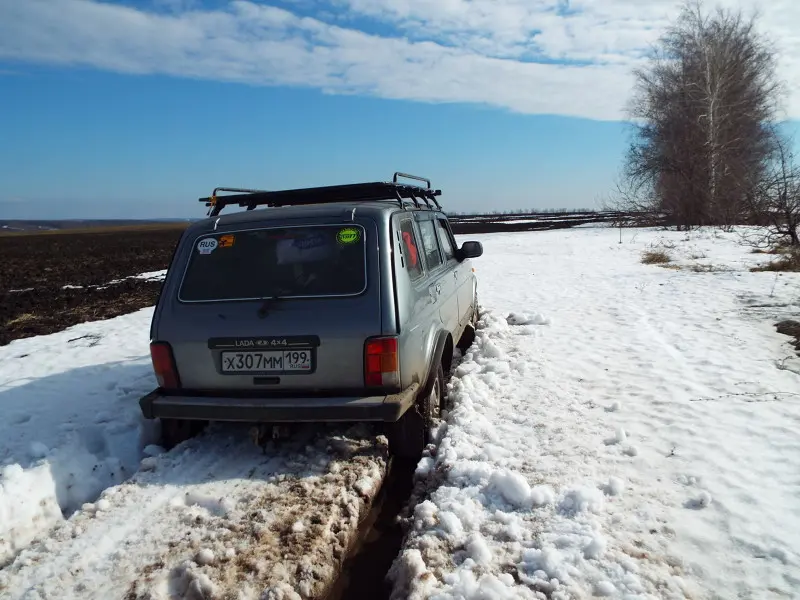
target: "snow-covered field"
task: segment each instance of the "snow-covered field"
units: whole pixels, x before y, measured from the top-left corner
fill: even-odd
[[[476,263],[483,314],[476,343],[460,360],[449,388],[453,407],[438,431],[439,446],[417,466],[419,503],[410,510],[409,535],[391,573],[397,598],[721,598],[760,599],[800,597],[800,362],[773,323],[800,314],[800,274],[750,273],[749,268],[773,257],[750,254],[733,233],[623,230],[602,228],[480,235],[486,252]],[[0,354],[0,598],[290,598],[318,596],[336,575],[335,567],[387,470],[385,441],[364,428],[301,428],[292,438],[257,449],[241,426],[216,426],[167,453],[155,446],[157,427],[141,418],[137,399],[155,386],[146,349],[151,309],[106,321],[79,325],[61,333],[11,342]],[[676,259],[666,267],[640,263],[643,250],[664,248]]]
[[[722,598],[800,598],[800,361],[772,324],[800,312],[800,274],[750,273],[748,267],[770,259],[737,245],[737,235],[714,232],[668,233],[651,230],[623,230],[623,244],[616,229],[583,230],[482,236],[486,255],[477,263],[484,312],[477,341],[456,370],[450,393],[455,406],[442,427],[440,447],[418,466],[419,484],[431,495],[415,507],[405,548],[392,570],[397,598]],[[640,264],[642,251],[665,246],[682,270]]]

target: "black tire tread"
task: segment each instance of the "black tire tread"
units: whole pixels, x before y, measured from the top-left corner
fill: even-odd
[[[432,414],[434,410],[430,403],[429,395],[419,398],[414,406],[409,409],[398,421],[389,424],[387,435],[389,442],[390,453],[397,457],[409,459],[419,459],[426,446],[430,441],[430,430],[433,424],[433,419],[441,417],[441,409],[444,404],[445,386],[443,366],[439,363],[436,376],[439,381],[440,398],[438,414]]]
[[[470,320],[456,346],[462,352],[466,351],[474,342],[476,335],[477,324],[479,317],[477,294],[474,300],[473,313]]]
[[[193,437],[202,431],[206,425],[205,421],[183,419],[161,418],[161,445],[168,451],[183,442]]]

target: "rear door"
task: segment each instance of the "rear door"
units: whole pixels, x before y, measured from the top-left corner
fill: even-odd
[[[380,292],[377,251],[378,228],[373,220],[362,217],[348,224],[325,221],[249,224],[245,227],[222,229],[187,240],[183,249],[185,270],[173,276],[166,291],[171,299],[160,316],[156,336],[172,345],[182,387],[190,389],[224,390],[229,389],[350,390],[364,387],[364,340],[381,332]]]
[[[425,211],[416,212],[424,261],[429,278],[427,282],[428,286],[428,291],[434,303],[438,306],[441,320],[445,328],[452,333],[458,329],[458,300],[456,283],[452,271],[455,262],[454,258],[448,258],[444,253],[440,243],[437,230],[436,215]]]

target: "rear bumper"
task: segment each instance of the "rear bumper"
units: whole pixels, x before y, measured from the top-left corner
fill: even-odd
[[[159,388],[140,399],[140,407],[146,419],[162,418],[243,422],[323,422],[374,421],[393,422],[398,420],[414,403],[419,388],[419,384],[413,384],[400,393],[368,397],[350,396],[282,397],[220,396],[189,392],[166,392]]]

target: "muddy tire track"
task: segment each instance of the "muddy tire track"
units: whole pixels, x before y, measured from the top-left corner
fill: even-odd
[[[48,537],[21,553],[11,565],[0,572],[0,596],[20,598],[145,599],[311,598],[324,596],[333,585],[385,476],[388,459],[387,441],[370,427],[307,427],[284,442],[270,442],[263,452],[247,439],[246,428],[218,426],[144,465],[144,469],[123,485],[108,489],[93,507],[79,511]]]

